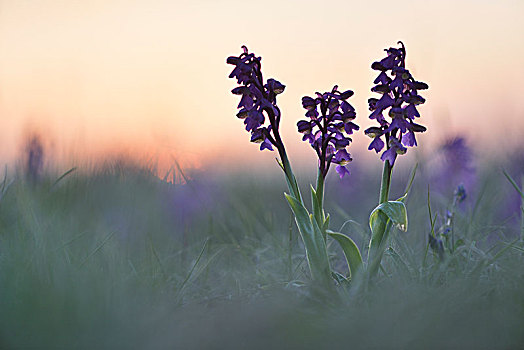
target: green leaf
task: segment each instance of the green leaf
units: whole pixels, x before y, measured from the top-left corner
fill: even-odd
[[[524,194],[522,190],[517,184],[515,180],[504,170],[503,169],[503,173],[508,180],[524,200]]]
[[[305,247],[307,260],[312,276],[313,280],[325,280],[330,278],[331,273],[325,240],[323,238],[322,233],[316,221],[312,215],[310,215],[304,205],[294,197],[285,193],[285,196],[294,214],[297,225]]]
[[[403,231],[407,230],[407,212],[404,203],[400,201],[389,201],[381,204],[374,209],[370,216],[369,224],[372,232],[369,246],[368,261],[368,268],[371,275],[375,275],[378,270],[382,256],[386,248],[388,237],[393,224]]]
[[[349,270],[349,276],[354,276],[357,270],[358,271],[362,265],[362,257],[359,248],[351,238],[339,232],[335,232],[328,230],[325,232],[331,237],[338,242],[342,249],[344,253]]]
[[[328,230],[330,221],[330,216],[328,213],[325,219],[324,223],[322,227],[322,231],[325,232]]]
[[[279,166],[282,170],[283,171],[285,171],[283,164],[278,158],[275,158],[276,161]]]
[[[409,275],[411,275],[411,270],[407,264],[397,251],[391,247],[390,246],[387,250],[387,251],[394,261],[397,266]]]
[[[343,275],[335,271],[332,271],[331,273],[334,280],[340,285],[344,284],[348,284],[350,281]]]
[[[370,227],[373,232],[373,227],[376,226],[376,222],[380,217],[379,213],[381,212],[386,215],[389,220],[398,228],[403,231],[407,231],[408,224],[407,211],[405,205],[402,201],[388,201],[377,206],[373,211],[370,216]]]
[[[410,174],[410,178],[407,185],[404,193],[397,201],[405,202],[406,199],[409,192],[410,191],[413,184],[416,173],[418,167],[418,163],[416,163]]]
[[[311,186],[311,197],[313,212],[313,214],[318,223],[322,223],[323,219],[322,218],[322,207],[316,192],[312,185]]]
[[[503,248],[499,251],[497,253],[489,262],[488,265],[490,265],[492,264],[508,250],[514,246],[520,239],[520,237],[508,244],[505,245],[507,246]]]
[[[64,173],[59,177],[57,179],[51,186],[51,188],[53,188],[58,185],[58,183],[70,174],[74,172],[78,168],[74,167]],[[5,183],[5,180],[4,181]]]
[[[277,158],[275,158],[277,162],[277,163],[284,173],[285,175],[287,185],[290,192],[293,197],[297,198],[301,201],[303,200],[302,199],[298,184],[289,164],[289,161],[286,160],[286,164],[288,164],[288,171],[287,173],[285,168],[284,163]]]

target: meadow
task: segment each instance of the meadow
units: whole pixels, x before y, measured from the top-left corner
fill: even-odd
[[[0,190],[0,347],[8,349],[216,349],[233,348],[256,349],[299,349],[352,348],[375,349],[436,348],[513,349],[522,347],[524,319],[524,262],[519,195],[501,171],[504,167],[515,180],[522,176],[522,164],[515,158],[503,164],[490,161],[482,163],[433,163],[428,159],[419,159],[418,172],[406,203],[410,222],[407,233],[394,229],[379,272],[371,285],[361,289],[354,283],[327,288],[311,283],[302,243],[291,212],[282,194],[287,188],[276,166],[273,172],[224,172],[175,170],[177,177],[158,177],[152,169],[126,162],[110,162],[94,167],[74,170],[64,176],[59,171],[8,170]],[[332,214],[331,225],[355,240],[366,260],[370,231],[368,224],[369,213],[376,205],[376,191],[380,178],[380,168],[356,163],[344,180],[333,174],[327,181],[325,209]],[[466,198],[456,208],[452,225],[458,248],[441,256],[428,244],[428,234],[441,231],[459,181],[468,181]],[[412,169],[406,163],[395,169],[391,194],[401,196]],[[338,271],[348,271],[341,249],[328,238],[329,260]],[[313,180],[300,173],[302,189]]]
[[[333,1],[325,4],[309,1],[52,1],[7,1],[0,2],[0,143],[0,349],[454,349],[524,349],[524,168],[523,119],[524,1],[395,1]]]

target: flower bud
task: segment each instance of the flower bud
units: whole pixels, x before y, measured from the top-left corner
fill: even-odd
[[[285,88],[285,85],[282,84],[278,81],[274,79],[268,79],[267,84],[268,88],[276,94],[279,94],[283,92]]]
[[[428,84],[427,84],[423,82],[414,81],[416,82],[412,82],[412,87],[415,89],[420,90],[427,89],[429,88]]]
[[[236,116],[240,119],[244,119],[248,116],[249,112],[247,109],[244,108],[242,109],[238,112]]]
[[[239,57],[231,56],[227,58],[226,63],[229,64],[236,65],[240,63],[241,61],[241,59]]]
[[[262,143],[265,139],[266,138],[262,130],[263,129],[257,129],[252,132],[251,140],[250,141],[254,143]]]
[[[338,150],[345,149],[349,144],[349,140],[344,138],[342,139],[337,139],[335,142],[335,149]]]
[[[415,123],[411,123],[411,130],[414,132],[425,132],[427,130],[426,127],[423,126]]]
[[[312,98],[308,96],[306,96],[302,98],[302,106],[309,111],[316,109],[316,101]]]
[[[368,100],[369,108],[370,110],[374,110],[376,107],[376,103],[377,105],[378,99],[376,98],[369,98]]]
[[[389,86],[385,84],[380,84],[382,85],[377,85],[371,89],[371,91],[383,94],[388,93],[391,91]]]
[[[408,103],[416,105],[423,104],[425,101],[426,100],[422,97],[418,95],[407,95],[409,96],[404,96],[404,101]]]
[[[310,134],[312,128],[311,123],[310,123],[306,121],[300,121],[297,123],[298,131],[301,133],[306,134]]]
[[[374,62],[371,66],[372,69],[375,70],[386,71],[387,69],[379,62]]]
[[[350,90],[348,90],[340,94],[340,98],[343,100],[345,100],[352,96],[353,96],[354,92]]]
[[[389,116],[393,118],[396,117],[402,117],[404,114],[404,112],[402,108],[398,107],[392,107],[389,111]]]
[[[374,138],[378,136],[382,135],[382,129],[378,127],[371,127],[365,130],[365,134],[371,138]]]
[[[246,95],[250,94],[250,89],[248,87],[244,86],[240,86],[235,88],[231,91],[231,92],[236,95]]]

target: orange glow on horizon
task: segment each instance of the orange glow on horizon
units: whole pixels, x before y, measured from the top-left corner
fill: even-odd
[[[162,168],[169,168],[173,159],[188,167],[230,167],[240,160],[249,168],[272,162],[275,155],[260,155],[235,115],[238,99],[229,93],[236,83],[227,77],[231,68],[224,63],[228,55],[239,55],[242,43],[262,57],[265,78],[275,77],[287,86],[279,101],[283,116],[281,128],[286,145],[297,163],[310,163],[311,151],[296,132],[296,122],[303,117],[300,98],[318,91],[326,91],[335,85],[356,91],[350,101],[357,110],[357,122],[363,129],[373,124],[368,118],[367,101],[374,76],[369,64],[381,57],[384,49],[403,39],[407,48],[407,63],[414,76],[430,84],[420,122],[429,129],[421,138],[427,150],[449,135],[465,134],[475,146],[504,150],[505,143],[518,142],[523,135],[524,81],[524,22],[520,19],[524,3],[511,0],[492,2],[440,0],[421,3],[402,0],[394,6],[384,0],[368,4],[333,1],[329,7],[318,7],[312,0],[268,1],[261,6],[254,2],[198,0],[190,3],[177,1],[96,1],[85,3],[37,0],[29,2],[6,1],[0,7],[0,114],[3,123],[0,132],[0,160],[10,161],[18,156],[27,130],[36,130],[48,141],[50,154],[66,162],[72,158],[100,158],[109,154],[122,153],[140,160],[157,159]],[[369,140],[359,133],[355,138],[351,153],[365,153]],[[262,20],[252,24],[254,12]]]

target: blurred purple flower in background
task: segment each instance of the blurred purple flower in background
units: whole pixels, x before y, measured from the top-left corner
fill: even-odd
[[[40,137],[36,133],[26,140],[26,146],[25,151],[27,156],[25,169],[27,177],[29,181],[35,182],[39,179],[43,169],[44,159],[44,148]]]
[[[355,109],[346,100],[353,95],[353,91],[349,90],[342,92],[338,91],[338,86],[335,85],[331,92],[320,93],[316,92],[316,98],[306,96],[302,98],[302,105],[307,111],[305,115],[308,119],[297,122],[298,131],[304,134],[303,140],[309,142],[317,154],[319,161],[319,169],[321,174],[325,178],[329,170],[331,163],[337,164],[336,170],[341,178],[350,173],[346,166],[352,159],[347,149],[352,139],[348,136],[360,128],[353,121],[356,117]]]
[[[364,132],[373,139],[368,149],[379,153],[386,145],[386,149],[380,157],[384,161],[388,160],[391,166],[395,162],[397,155],[406,153],[408,147],[413,147],[417,145],[415,133],[427,131],[425,127],[414,122],[420,115],[416,106],[424,103],[425,99],[418,94],[418,90],[428,89],[428,84],[416,81],[411,74],[405,67],[406,50],[402,42],[399,42],[401,48],[390,48],[386,50],[387,56],[383,59],[372,64],[372,69],[381,71],[373,83],[377,84],[370,90],[383,95],[379,98],[370,98],[368,102],[371,113],[369,118],[374,119],[379,123],[378,127],[370,127]],[[387,120],[383,113],[386,112],[391,121]]]
[[[428,234],[428,240],[430,248],[437,254],[438,254],[440,260],[443,260],[445,251],[444,250],[444,245],[442,239],[438,237],[435,237],[430,234]]]
[[[276,96],[284,91],[285,86],[275,79],[268,79],[265,84],[261,70],[261,57],[256,57],[253,53],[249,53],[247,47],[242,46],[243,52],[240,56],[231,56],[227,58],[227,63],[236,66],[228,77],[237,79],[237,83],[241,85],[232,90],[233,94],[242,96],[238,105],[239,112],[236,117],[243,119],[247,131],[251,132],[251,142],[260,143],[260,150],[268,149],[272,151],[274,146],[280,148],[282,143],[278,131],[281,114],[276,101]],[[269,124],[265,121],[269,120]]]
[[[463,202],[466,198],[467,196],[466,191],[462,183],[457,188],[454,193],[457,203],[459,203]]]
[[[448,197],[457,186],[461,185],[463,189],[471,193],[476,183],[477,177],[474,161],[474,155],[465,138],[461,136],[450,138],[443,142],[436,152],[438,152],[431,170],[431,182],[434,189],[445,196]]]
[[[167,191],[167,206],[168,216],[172,218],[173,222],[178,229],[185,230],[198,220],[204,219],[217,203],[218,193],[218,187],[211,178],[199,176],[188,179],[187,183],[179,184],[170,184]]]

